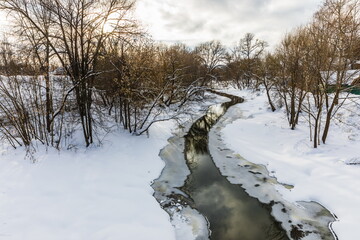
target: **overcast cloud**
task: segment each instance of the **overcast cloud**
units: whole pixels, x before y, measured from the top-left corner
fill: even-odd
[[[136,16],[142,23],[155,40],[167,42],[183,42],[193,46],[197,43],[212,40],[219,40],[228,46],[232,45],[240,39],[245,33],[250,32],[254,33],[257,38],[267,41],[272,47],[279,42],[286,32],[301,24],[308,22],[323,0],[137,0]],[[0,33],[4,28],[4,21],[5,15],[0,13]]]
[[[227,45],[231,45],[242,37],[245,33],[250,32],[254,33],[258,38],[268,41],[271,46],[277,44],[285,33],[295,27],[307,23],[322,1],[320,0],[138,0],[137,5],[137,15],[155,39],[166,42],[173,42],[180,41],[193,45],[201,42],[215,39],[220,40]]]

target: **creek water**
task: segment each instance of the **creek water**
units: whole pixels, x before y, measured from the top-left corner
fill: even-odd
[[[208,221],[211,234],[210,239],[215,240],[276,240],[289,239],[279,223],[270,214],[271,208],[269,205],[261,203],[256,199],[248,195],[240,185],[231,184],[220,172],[214,163],[208,148],[208,135],[211,127],[217,122],[220,117],[224,115],[228,108],[244,100],[234,96],[231,101],[210,107],[206,115],[197,120],[192,126],[185,138],[185,157],[191,173],[187,178],[185,185],[180,189],[188,195],[190,205],[204,215]]]
[[[180,126],[178,130],[168,140],[168,144],[161,150],[159,155],[165,161],[165,166],[160,176],[153,181],[154,196],[162,207],[169,215],[174,226],[177,239],[189,239],[204,240],[208,239],[217,240],[284,240],[290,238],[296,240],[306,239],[311,240],[333,240],[337,238],[331,227],[333,222],[336,221],[336,216],[319,203],[304,201],[290,202],[283,199],[277,188],[284,187],[290,190],[293,186],[277,182],[275,177],[270,175],[265,166],[250,162],[226,147],[221,138],[220,129],[242,115],[230,109],[230,114],[225,118],[221,118],[231,106],[245,101],[241,98],[217,92],[212,92],[231,99],[231,101],[211,106],[205,115],[199,119],[189,128]]]

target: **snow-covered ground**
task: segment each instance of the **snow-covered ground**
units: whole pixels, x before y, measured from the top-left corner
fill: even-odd
[[[176,122],[168,121],[154,124],[150,130],[150,137],[135,137],[125,133],[113,133],[106,136],[102,146],[87,149],[81,148],[58,152],[50,148],[46,151],[41,145],[33,155],[36,161],[32,162],[23,149],[14,150],[10,147],[5,145],[0,146],[0,239],[8,240],[59,239],[73,240],[84,239],[143,239],[170,240],[176,238],[190,240],[189,230],[179,218],[172,222],[185,231],[174,230],[167,213],[163,211],[153,196],[152,181],[157,178],[164,167],[164,163],[158,155],[160,150],[167,144],[167,139],[172,136],[171,131],[175,128]],[[339,220],[332,225],[340,240],[353,240],[360,239],[360,233],[357,228],[360,221],[360,165],[348,165],[360,160],[360,143],[359,110],[347,105],[353,112],[344,111],[340,113],[343,124],[333,125],[326,145],[320,145],[318,149],[314,149],[308,139],[308,129],[304,120],[295,131],[289,130],[285,116],[282,110],[272,113],[268,108],[265,95],[248,91],[228,90],[229,93],[243,96],[247,102],[233,107],[242,112],[243,117],[224,128],[222,132],[226,145],[251,162],[264,164],[272,175],[281,183],[295,185],[292,190],[282,187],[278,189],[285,199],[291,202],[302,201],[318,201],[336,215]]]
[[[41,147],[33,154],[36,159],[34,164],[29,157],[25,158],[25,151],[21,149],[14,150],[7,146],[2,146],[0,152],[0,239],[5,240],[76,240],[85,239],[89,240],[122,239],[170,240],[175,239],[175,234],[167,213],[161,209],[159,204],[152,195],[151,182],[159,176],[164,164],[158,155],[160,149],[166,145],[175,123],[169,121],[156,124],[151,128],[150,139],[145,136],[135,137],[125,133],[112,134],[106,137],[102,147],[96,147],[88,149],[82,148],[75,150],[58,152],[52,149],[46,150]]]
[[[179,131],[177,121],[169,120],[153,124],[149,131],[149,136],[135,136],[115,128],[101,140],[101,146],[95,146],[88,148],[82,147],[81,132],[75,132],[66,142],[71,150],[64,150],[58,151],[52,148],[46,149],[43,145],[34,143],[35,148],[30,148],[31,155],[23,148],[14,149],[7,144],[0,145],[0,240],[11,240],[61,240],[77,240],[81,239],[98,240],[124,239],[169,240],[175,239],[188,240],[194,239],[198,236],[202,226],[206,226],[201,215],[189,208],[184,208],[181,214],[175,213],[172,220],[166,211],[162,209],[154,197],[154,191],[151,186],[154,180],[158,178],[166,165],[159,155],[161,149],[168,145],[169,138]],[[186,115],[181,116],[183,122],[190,126],[193,121],[206,111],[207,107],[217,101],[227,99],[210,97],[205,101],[200,103],[194,102],[190,104],[190,108]]]
[[[360,140],[359,107],[354,104],[346,104],[347,110],[339,113],[342,123],[335,121],[330,130],[327,145],[320,145],[317,150],[312,148],[312,144],[309,140],[309,131],[304,118],[295,131],[290,130],[284,113],[281,109],[273,113],[269,110],[265,93],[234,90],[229,90],[228,93],[245,97],[246,102],[233,107],[242,111],[243,118],[239,119],[225,127],[222,132],[225,144],[250,162],[264,164],[272,175],[276,177],[279,182],[294,185],[293,189],[280,188],[278,189],[285,199],[291,202],[300,201],[316,201],[320,203],[336,215],[339,219],[332,226],[340,240],[351,240],[360,239],[359,225],[360,221],[360,165],[349,165],[360,160]]]

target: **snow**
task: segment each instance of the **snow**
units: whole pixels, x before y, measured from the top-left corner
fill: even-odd
[[[354,81],[360,77],[360,71],[357,69],[353,70],[349,70],[345,71],[343,79],[341,83],[342,84],[348,85],[352,85]],[[336,85],[337,83],[337,73],[335,72],[321,72],[322,75],[324,79],[327,83],[328,84],[332,85]]]
[[[309,131],[304,118],[295,131],[290,130],[284,113],[281,109],[273,113],[269,110],[265,93],[245,91],[230,90],[226,92],[244,97],[246,102],[233,107],[235,111],[241,111],[242,117],[225,127],[222,131],[222,136],[227,147],[233,150],[247,160],[254,163],[265,165],[272,176],[276,177],[278,182],[289,184],[295,187],[291,189],[280,187],[276,189],[288,202],[313,201],[318,202],[337,216],[338,220],[332,224],[333,229],[340,240],[349,240],[360,239],[360,233],[357,228],[360,221],[360,165],[356,165],[360,156],[360,146],[358,116],[358,105],[347,103],[346,108],[337,114],[343,120],[333,122],[327,144],[321,145],[316,149],[312,148],[312,144],[309,140]]]
[[[82,148],[75,150],[59,152],[50,148],[46,150],[40,145],[33,154],[34,163],[27,157],[24,149],[14,150],[8,146],[1,146],[0,168],[0,239],[9,240],[70,239],[134,239],[139,240],[143,239],[170,240],[175,239],[175,233],[169,220],[169,216],[160,206],[152,195],[151,182],[159,176],[164,164],[158,155],[160,150],[167,142],[176,123],[170,121],[152,126],[149,139],[145,136],[135,137],[125,133],[113,133],[108,135],[102,146],[88,149]]]
[[[171,121],[155,123],[150,130],[150,136],[135,137],[117,129],[106,136],[102,145],[90,148],[74,147],[70,150],[57,151],[51,148],[46,149],[40,145],[29,154],[22,148],[15,150],[5,144],[0,147],[0,238],[5,240],[72,239],[140,239],[188,240],[208,234],[203,217],[193,209],[176,204],[170,218],[153,196],[154,191],[151,186],[154,180],[170,179],[174,185],[182,183],[186,176],[186,169],[178,169],[177,178],[163,170],[165,163],[159,156],[159,151],[169,144],[174,139],[180,147],[183,141],[175,139],[177,135],[173,133],[176,123]],[[336,115],[341,121],[335,121],[331,127],[327,144],[314,149],[308,138],[308,130],[305,120],[292,132],[289,128],[284,113],[281,109],[273,113],[268,108],[265,93],[233,90],[226,92],[244,97],[246,102],[232,107],[225,116],[242,116],[238,119],[220,129],[221,137],[224,141],[222,148],[225,158],[229,161],[234,162],[246,159],[249,167],[264,175],[270,175],[267,182],[248,191],[260,198],[262,194],[268,197],[264,202],[269,202],[272,190],[266,187],[273,184],[278,194],[287,201],[286,205],[274,204],[273,215],[282,214],[283,206],[290,207],[294,205],[321,210],[321,206],[309,206],[311,202],[318,202],[337,216],[338,220],[331,226],[340,240],[349,240],[360,239],[360,234],[356,228],[360,221],[360,161],[359,106],[350,102]],[[312,217],[305,212],[298,215],[311,221]],[[231,150],[236,154],[240,154],[238,158],[228,158]],[[182,155],[182,148],[178,148],[176,154]],[[267,168],[260,167],[251,163],[263,165]],[[236,179],[232,178],[231,182],[237,183]],[[224,100],[221,96],[215,101]],[[255,193],[256,188],[263,190]],[[215,144],[212,148],[221,147]],[[254,186],[253,181],[247,184]],[[164,175],[159,177],[162,170]]]

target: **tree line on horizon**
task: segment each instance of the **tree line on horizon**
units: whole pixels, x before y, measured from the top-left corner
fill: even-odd
[[[272,112],[282,104],[285,108],[290,127],[295,130],[300,114],[307,114],[312,139],[316,148],[321,141],[326,143],[331,121],[344,100],[339,98],[347,82],[358,71],[349,72],[350,66],[355,64],[360,55],[359,14],[359,2],[354,0],[326,0],[309,23],[290,32],[272,52],[267,51],[267,42],[257,39],[253,33],[246,33],[234,47],[228,48],[218,41],[204,42],[192,48],[183,44],[165,45],[152,40],[131,16],[135,2],[128,0],[0,0],[0,9],[7,11],[14,21],[11,38],[16,40],[16,44],[4,38],[0,46],[0,111],[1,115],[0,130],[2,137],[15,147],[21,145],[29,146],[34,139],[59,149],[62,143],[80,125],[86,147],[93,144],[99,130],[104,128],[113,120],[131,133],[140,135],[148,131],[153,123],[177,118],[187,111],[188,102],[202,99],[206,90],[221,86],[233,86],[237,88],[265,89]],[[61,75],[54,74],[54,69],[61,69]],[[320,119],[325,111],[325,122]]]

